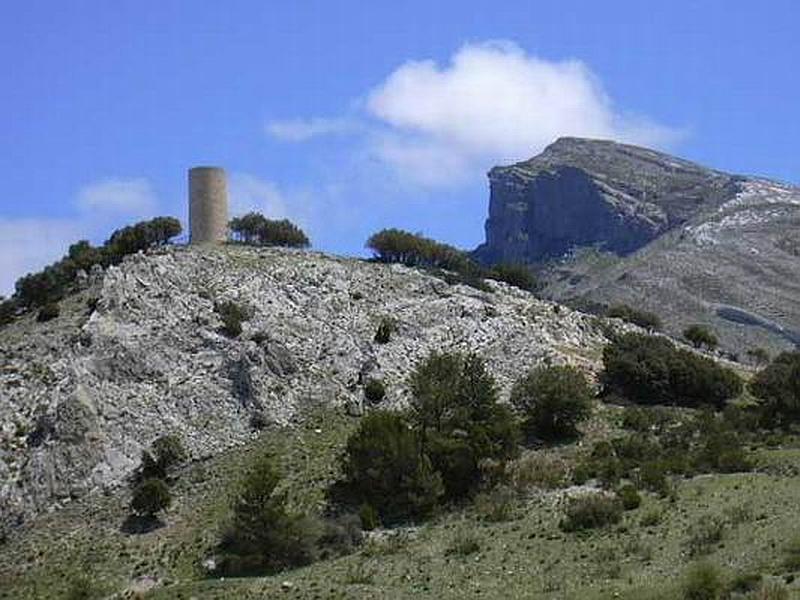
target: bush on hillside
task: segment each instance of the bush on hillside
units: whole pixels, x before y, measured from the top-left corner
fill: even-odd
[[[683,333],[684,338],[692,344],[696,348],[705,347],[710,350],[716,348],[719,342],[717,336],[706,326],[698,324],[694,324],[687,327]]]
[[[59,301],[72,288],[78,272],[82,270],[87,271],[94,265],[106,266],[119,263],[127,255],[167,243],[172,238],[180,234],[181,226],[179,220],[169,217],[159,217],[148,221],[144,221],[115,231],[102,247],[93,247],[87,240],[82,240],[70,246],[67,255],[39,272],[26,275],[16,282],[14,298],[14,309],[28,309]]]
[[[42,306],[37,314],[37,322],[46,322],[52,320],[56,318],[60,315],[60,308],[58,303],[54,302],[50,302]]]
[[[179,437],[173,433],[157,438],[147,450],[143,451],[140,465],[134,478],[134,482],[140,482],[146,479],[154,478],[159,479],[167,479],[175,469],[184,463],[188,457],[185,449]]]
[[[240,217],[236,217],[230,221],[229,226],[233,240],[250,245],[304,248],[310,245],[309,239],[303,230],[287,219],[279,220],[271,220],[256,212],[252,212]]]
[[[719,365],[709,358],[696,355],[690,351],[676,348],[670,341],[664,338],[633,333],[629,333],[621,336],[605,347],[603,353],[604,370],[602,377],[605,393],[620,396],[630,401],[642,404],[670,404],[694,407],[706,404],[722,408],[727,400],[741,393],[743,384],[738,375],[730,369]]]
[[[152,477],[142,481],[134,488],[130,504],[131,510],[136,514],[143,517],[152,518],[158,513],[166,509],[171,505],[172,497],[168,485],[163,479]]]
[[[577,435],[577,425],[588,417],[591,411],[591,400],[594,395],[592,388],[583,374],[578,369],[568,366],[543,366],[534,369],[515,383],[512,389],[510,401],[523,418],[523,427],[527,434],[550,440],[569,438]]]
[[[379,344],[385,344],[389,342],[393,333],[396,331],[397,327],[396,321],[390,317],[383,317],[379,323],[374,337],[374,341]]]
[[[780,425],[787,425],[800,419],[800,351],[780,353],[770,364],[755,375],[750,383],[750,391],[761,400],[763,416],[767,424]]]
[[[430,269],[436,274],[440,275],[450,284],[462,283],[484,290],[488,290],[483,278],[489,273],[470,258],[468,254],[452,246],[419,235],[396,229],[384,229],[371,236],[366,243],[366,247],[373,251],[375,260],[387,263],[397,263]],[[449,273],[438,273],[439,269]]]
[[[648,330],[655,331],[661,330],[663,325],[659,316],[654,313],[640,309],[636,309],[624,304],[618,304],[610,307],[606,312],[606,316],[610,318],[617,318],[636,325]]]
[[[718,567],[710,563],[704,562],[692,566],[685,575],[682,587],[682,596],[683,600],[719,600],[723,597],[726,587],[723,575]]]
[[[364,391],[365,397],[370,404],[378,404],[385,398],[386,392],[384,383],[379,379],[370,378],[364,387]]]
[[[538,282],[528,267],[522,264],[502,263],[493,266],[489,271],[488,276],[499,281],[501,281],[523,290],[530,291],[535,291]]]
[[[569,532],[603,527],[617,523],[622,519],[623,507],[622,502],[615,496],[603,493],[590,493],[568,499],[565,508],[565,516],[558,526],[563,530]]]
[[[318,543],[325,531],[321,522],[302,513],[295,513],[289,510],[286,495],[278,490],[280,477],[272,459],[267,456],[261,456],[253,463],[242,478],[236,495],[232,503],[230,523],[223,535],[220,546],[221,558],[218,569],[219,574],[236,576],[272,573],[286,568],[309,564],[317,557]]]
[[[223,324],[221,330],[224,335],[231,338],[236,338],[242,333],[242,322],[248,319],[246,311],[239,305],[232,301],[224,301],[215,304],[215,310],[222,320]]]
[[[475,355],[469,354],[433,352],[412,371],[410,379],[412,422],[419,433],[423,451],[428,454],[434,467],[441,474],[448,500],[459,498],[474,490],[481,478],[480,463],[485,459],[506,460],[515,456],[518,451],[519,431],[512,413],[506,406],[498,403],[496,386],[483,361]]]
[[[441,478],[433,469],[428,457],[420,451],[420,441],[417,433],[403,415],[387,411],[374,411],[365,416],[360,423],[358,428],[347,440],[342,466],[343,478],[331,488],[331,496],[334,501],[352,506],[370,505],[377,512],[381,522],[388,524],[407,519],[423,518],[433,511],[443,493]]]

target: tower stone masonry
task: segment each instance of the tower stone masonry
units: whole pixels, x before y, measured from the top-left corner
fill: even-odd
[[[188,173],[189,187],[189,210],[190,244],[218,244],[223,243],[227,240],[228,232],[228,207],[227,178],[224,169],[217,167],[202,166],[191,168]]]

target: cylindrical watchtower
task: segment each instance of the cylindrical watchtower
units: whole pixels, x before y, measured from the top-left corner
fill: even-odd
[[[190,243],[194,244],[207,243],[222,243],[227,240],[228,226],[228,200],[226,174],[223,168],[216,167],[197,167],[189,169],[189,209]]]

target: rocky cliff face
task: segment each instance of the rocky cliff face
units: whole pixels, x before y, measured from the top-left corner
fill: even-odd
[[[512,380],[531,367],[545,361],[574,363],[594,369],[604,338],[594,319],[493,282],[493,293],[452,285],[412,269],[296,251],[229,248],[170,248],[154,254],[133,256],[99,276],[89,288],[62,302],[62,316],[44,324],[27,317],[0,331],[0,524],[9,529],[41,511],[56,509],[73,499],[119,487],[138,464],[142,450],[161,434],[178,433],[193,458],[202,458],[251,439],[253,414],[278,424],[293,419],[303,407],[321,403],[344,406],[353,414],[360,413],[365,378],[380,377],[387,383],[389,404],[404,402],[407,376],[414,363],[433,349],[472,349],[485,357],[506,395]],[[214,302],[232,300],[250,313],[242,334],[234,340],[222,334]],[[374,337],[379,321],[386,316],[396,319],[398,329],[387,344],[376,344]]]
[[[791,348],[800,342],[800,188],[768,180],[726,174],[651,150],[603,141],[561,138],[540,155],[517,165],[492,169],[489,217],[486,223],[486,243],[475,251],[484,262],[534,262],[551,260],[542,274],[546,295],[554,299],[586,305],[624,303],[653,311],[662,316],[670,333],[679,336],[687,323],[704,322],[719,331],[724,348],[741,353],[755,346],[765,346],[775,351]]]
[[[495,167],[489,173],[491,191],[485,243],[475,251],[483,262],[531,262],[561,256],[576,247],[596,245],[614,253],[624,255],[633,252],[665,232],[685,222],[698,212],[718,206],[737,192],[737,179],[655,151],[606,141],[562,137],[533,159],[507,167]]]

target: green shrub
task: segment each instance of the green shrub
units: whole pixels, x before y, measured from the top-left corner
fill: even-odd
[[[623,508],[622,503],[617,497],[601,493],[591,493],[568,499],[565,509],[565,517],[558,525],[563,530],[569,532],[588,529],[599,528],[618,523],[622,517]]]
[[[510,487],[504,486],[499,486],[490,490],[478,493],[475,498],[474,505],[477,513],[481,519],[490,522],[501,522],[508,521],[514,518],[517,501],[516,495]]]
[[[141,464],[136,475],[136,483],[150,478],[167,479],[171,471],[185,462],[188,456],[179,437],[175,433],[158,437],[151,445],[149,449],[142,452]]]
[[[169,488],[163,479],[155,478],[147,478],[135,487],[131,500],[130,505],[133,512],[138,515],[148,517],[153,517],[159,512],[168,508],[172,501],[172,497]]]
[[[374,530],[380,526],[380,516],[375,508],[371,505],[367,503],[363,503],[359,509],[359,516],[362,529],[366,531]]]
[[[523,426],[527,434],[550,440],[569,438],[577,435],[577,425],[590,415],[593,390],[583,374],[578,369],[568,366],[543,366],[534,369],[514,384],[511,393],[511,403],[522,416],[524,420]]]
[[[764,365],[770,362],[770,354],[765,348],[761,347],[755,347],[747,350],[746,354],[755,364],[759,366]]]
[[[242,331],[242,322],[248,319],[247,312],[239,305],[232,301],[224,301],[215,304],[215,310],[222,320],[223,324],[221,331],[227,336],[233,338],[238,337]]]
[[[750,382],[750,391],[761,400],[761,406],[765,422],[771,425],[786,425],[800,420],[800,351],[780,353],[768,366],[757,373]]]
[[[624,304],[610,306],[605,315],[610,318],[617,318],[622,320],[639,326],[645,329],[653,331],[658,331],[662,329],[663,325],[659,316],[654,313],[634,308]]]
[[[710,553],[716,545],[720,543],[724,537],[726,528],[724,518],[714,515],[707,515],[697,520],[689,529],[689,537],[686,542],[686,545],[690,556],[696,556]]]
[[[433,352],[420,363],[411,374],[410,380],[412,421],[419,434],[423,450],[430,458],[434,468],[441,474],[447,499],[456,499],[462,497],[475,489],[481,478],[480,463],[486,459],[505,460],[515,457],[518,452],[519,431],[512,413],[507,407],[498,403],[496,383],[480,358],[471,354]]]
[[[506,263],[493,266],[488,275],[489,277],[526,291],[534,291],[537,286],[537,281],[527,266],[520,264],[511,264]]]
[[[11,323],[14,319],[17,313],[18,306],[16,301],[12,299],[4,299],[0,298],[0,327]]]
[[[252,212],[240,217],[236,217],[230,221],[229,226],[233,240],[247,244],[263,246],[274,246],[304,248],[309,246],[310,242],[306,234],[296,225],[287,219],[279,220],[271,220],[256,212]]]
[[[334,501],[355,506],[368,504],[377,511],[381,522],[388,524],[407,519],[425,517],[433,511],[443,493],[443,489],[440,475],[433,470],[430,460],[420,449],[420,438],[403,415],[386,411],[374,411],[363,418],[357,430],[348,438],[342,466],[343,478],[332,487],[331,496]]]
[[[719,600],[722,598],[726,588],[723,576],[718,567],[706,562],[694,565],[690,568],[685,576],[682,588],[682,596],[684,600]]]
[[[60,308],[57,302],[49,302],[41,307],[37,315],[37,322],[46,322],[52,320],[56,318],[60,315]]]
[[[386,392],[384,384],[381,380],[372,378],[370,378],[364,387],[364,392],[366,400],[372,404],[378,404],[385,398]]]
[[[309,564],[317,557],[318,544],[325,530],[320,521],[305,514],[289,512],[286,495],[278,490],[280,477],[270,456],[260,456],[250,467],[242,478],[231,508],[231,519],[220,544],[221,556],[218,573],[226,575],[246,575],[271,573],[285,568]]]
[[[717,347],[718,343],[718,339],[714,333],[706,326],[698,324],[694,324],[687,327],[683,332],[684,338],[692,344],[696,348],[706,347],[709,350]]]
[[[379,323],[374,337],[374,341],[379,344],[385,344],[389,342],[393,333],[396,331],[397,327],[395,320],[389,317],[383,317]]]
[[[621,501],[623,509],[627,511],[637,509],[641,504],[642,500],[640,495],[633,485],[624,485],[617,490],[617,496]]]
[[[665,338],[629,333],[621,336],[605,347],[603,353],[604,370],[602,377],[605,394],[619,396],[640,404],[673,404],[693,407],[707,404],[721,408],[727,400],[736,396],[742,391],[742,381],[734,371],[719,365],[712,360],[678,348]]]
[[[531,488],[554,489],[565,487],[569,484],[570,466],[564,459],[541,452],[534,452],[523,456],[509,464],[508,471],[508,479],[511,485],[519,492],[524,492]]]

